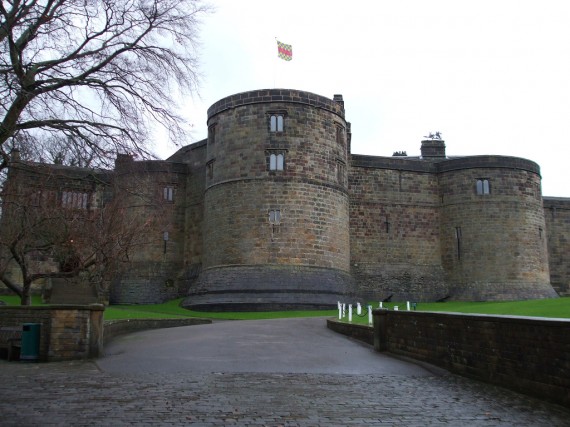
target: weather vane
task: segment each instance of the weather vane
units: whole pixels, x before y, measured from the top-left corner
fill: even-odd
[[[434,133],[430,132],[428,136],[425,136],[423,137],[429,139],[434,140],[442,140],[442,137],[441,132],[437,131]]]

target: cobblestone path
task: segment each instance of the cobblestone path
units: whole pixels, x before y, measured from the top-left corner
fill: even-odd
[[[68,362],[45,364],[29,364],[0,361],[0,425],[5,426],[228,426],[442,426],[570,426],[570,411],[496,387],[472,381],[453,375],[414,376],[392,375],[300,374],[244,373],[131,374],[110,374],[99,370],[94,362]]]

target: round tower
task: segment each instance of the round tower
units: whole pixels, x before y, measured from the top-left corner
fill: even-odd
[[[208,134],[204,212],[204,244],[202,272],[197,286],[190,290],[185,306],[208,310],[226,309],[239,310],[301,307],[322,308],[335,306],[349,281],[349,233],[347,179],[347,131],[342,96],[336,94],[334,100],[303,91],[283,89],[272,89],[247,92],[229,96],[212,105],[208,111]]]
[[[474,156],[443,161],[438,164],[441,194],[441,230],[442,262],[450,288],[450,298],[458,300],[508,300],[557,297],[556,293],[550,284],[545,228],[545,221],[542,203],[540,170],[536,163],[520,158],[497,156]]]

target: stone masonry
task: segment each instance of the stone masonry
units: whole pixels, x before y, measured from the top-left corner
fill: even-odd
[[[542,199],[539,166],[532,161],[513,157],[488,155],[464,157],[447,157],[445,143],[438,135],[421,142],[421,156],[408,156],[400,152],[391,157],[370,156],[351,153],[351,127],[345,116],[344,100],[340,94],[331,99],[300,90],[268,89],[231,95],[213,104],[208,111],[208,139],[181,148],[165,161],[136,161],[126,155],[119,155],[113,171],[88,172],[104,174],[106,180],[162,200],[161,220],[131,260],[131,268],[114,281],[110,294],[111,303],[155,303],[186,295],[185,306],[204,310],[332,307],[341,297],[428,301],[443,299],[474,300],[505,300],[555,297],[570,292],[570,265],[566,255],[570,240],[570,199]],[[11,178],[33,175],[34,168],[51,166],[26,164],[26,174],[11,174]],[[142,207],[131,215],[152,215],[154,207]],[[14,158],[12,169],[21,169],[24,163]],[[78,168],[68,168],[69,180],[73,180]],[[65,174],[65,167],[58,166],[59,174]]]

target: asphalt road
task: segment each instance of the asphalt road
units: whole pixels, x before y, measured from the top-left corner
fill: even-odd
[[[106,372],[117,373],[175,373],[179,372],[210,373],[236,373],[240,372],[261,373],[357,374],[382,374],[416,376],[425,376],[433,374],[415,364],[403,362],[375,351],[370,347],[340,335],[326,328],[326,321],[322,318],[303,318],[297,319],[258,320],[252,321],[226,321],[203,325],[146,331],[119,337],[106,347],[104,357],[98,361],[99,367]]]

